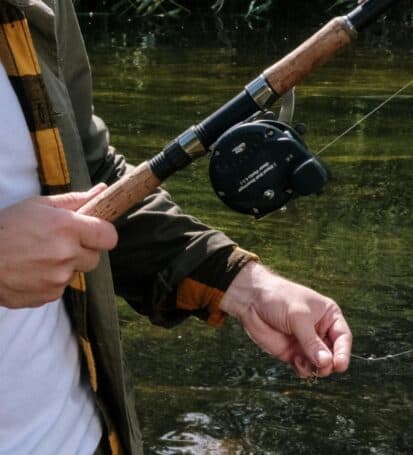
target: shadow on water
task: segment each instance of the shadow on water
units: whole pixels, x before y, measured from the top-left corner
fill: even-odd
[[[348,373],[321,380],[311,386],[295,377],[290,369],[258,351],[234,321],[228,321],[223,330],[215,331],[193,319],[170,331],[150,326],[146,320],[135,315],[121,301],[120,306],[124,343],[136,386],[137,401],[147,453],[159,454],[390,454],[413,453],[413,354],[380,361],[354,359]],[[412,281],[413,203],[413,91],[411,87],[322,155],[335,177],[322,196],[301,199],[282,211],[258,221],[230,212],[215,198],[207,179],[207,160],[201,160],[169,180],[165,185],[184,210],[223,230],[243,246],[258,253],[264,262],[284,274],[331,296],[341,304],[354,332],[354,353],[364,357],[390,355],[413,348],[413,285]],[[318,27],[281,26],[255,31],[237,19],[232,23],[183,24],[181,29],[140,32],[135,24],[104,29],[99,18],[82,17],[95,77],[95,109],[110,125],[113,143],[135,163],[151,156],[172,138],[220,106],[256,75]],[[310,78],[298,89],[296,119],[307,124],[306,142],[317,151],[413,77],[412,27],[395,27],[383,22],[363,36],[357,46],[344,52]]]

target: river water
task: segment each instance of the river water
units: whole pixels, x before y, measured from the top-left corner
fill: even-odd
[[[120,303],[124,343],[136,387],[137,405],[147,454],[390,454],[413,453],[413,354],[379,360],[353,359],[348,372],[309,384],[297,378],[291,369],[260,352],[247,338],[235,321],[229,320],[221,330],[214,330],[193,319],[170,331],[154,327]],[[321,155],[334,176],[321,196],[301,198],[282,210],[258,221],[230,211],[217,200],[209,184],[206,157],[170,179],[165,186],[185,211],[222,230],[242,245],[258,254],[265,263],[282,274],[330,296],[340,304],[354,332],[354,354],[365,358],[386,356],[413,349],[413,182],[413,85]],[[303,28],[293,25],[246,24],[242,19],[204,20],[198,23],[158,27],[142,32],[137,24],[127,22],[115,28],[101,18],[82,18],[94,73],[96,110],[110,126],[112,143],[135,164],[157,153],[167,142],[235,95],[243,86],[317,28],[318,22]],[[297,90],[296,121],[307,125],[306,142],[315,152],[413,78],[412,28],[381,25],[364,35],[359,42],[307,79]]]

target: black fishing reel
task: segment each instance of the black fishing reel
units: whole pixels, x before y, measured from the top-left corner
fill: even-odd
[[[306,146],[297,130],[282,122],[264,118],[264,119],[248,121],[237,125],[227,131],[217,140],[212,149],[209,171],[211,183],[218,197],[228,206],[235,211],[252,215],[259,218],[286,205],[289,200],[296,197],[319,193],[329,178],[329,173],[324,165]]]

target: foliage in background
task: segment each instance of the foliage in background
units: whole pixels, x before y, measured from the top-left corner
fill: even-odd
[[[150,17],[176,18],[198,12],[220,14],[237,14],[249,19],[262,19],[276,9],[281,10],[293,6],[295,2],[304,10],[310,8],[315,12],[338,9],[341,7],[348,7],[356,4],[357,0],[338,0],[334,2],[330,0],[313,0],[310,5],[295,0],[291,0],[287,3],[280,0],[164,0],[103,0],[99,1],[89,0],[76,0],[78,10],[85,11],[113,13],[119,16]]]
[[[104,27],[105,31],[122,28],[127,23],[134,23],[139,22],[139,29],[153,32],[157,35],[174,30],[181,33],[184,26],[186,36],[189,40],[188,30],[198,25],[198,31],[205,35],[214,28],[221,39],[229,41],[232,31],[245,27],[263,31],[262,39],[266,41],[269,29],[286,25],[299,29],[304,24],[323,24],[333,16],[344,14],[358,4],[357,0],[313,0],[307,3],[300,0],[146,0],[74,0],[79,17],[104,16]],[[402,25],[408,34],[413,27],[413,12],[411,6],[411,0],[401,0],[389,13],[390,19],[385,23],[396,26]]]
[[[347,8],[348,8],[354,4],[357,3],[353,0],[336,0],[332,5],[328,7],[328,10],[331,10],[337,7],[341,7],[343,6]]]
[[[128,13],[134,13],[139,16],[151,16],[156,15],[162,17],[166,16],[170,17],[174,17],[184,13],[190,14],[190,10],[177,2],[173,0],[117,0],[111,5],[110,10],[116,14],[123,16]]]

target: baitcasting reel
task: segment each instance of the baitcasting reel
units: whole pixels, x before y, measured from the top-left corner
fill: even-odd
[[[218,197],[233,210],[259,218],[284,206],[290,199],[301,196],[319,193],[328,179],[329,174],[325,166],[308,149],[297,130],[293,128],[286,123],[265,118],[260,120],[254,120],[236,125],[227,131],[217,140],[212,149],[209,171],[211,183]]]

